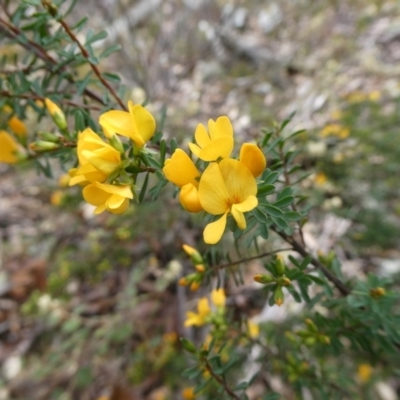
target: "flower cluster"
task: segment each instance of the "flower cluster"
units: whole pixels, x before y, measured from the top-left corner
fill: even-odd
[[[221,217],[206,226],[203,236],[206,243],[215,245],[221,238],[225,229],[228,215],[232,215],[238,226],[242,230],[246,228],[244,213],[252,210],[258,205],[256,177],[262,173],[266,166],[266,158],[259,148],[255,144],[246,143],[241,146],[239,160],[230,158],[234,145],[233,130],[229,117],[221,116],[216,121],[208,120],[208,132],[204,125],[199,124],[195,132],[195,143],[189,143],[190,151],[207,164],[202,172],[198,169],[188,154],[181,149],[176,149],[171,158],[166,160],[163,171],[166,178],[180,188],[179,200],[181,204],[187,211],[195,213],[204,211],[212,215]]]
[[[197,307],[198,311],[197,313],[190,311],[187,312],[187,318],[184,324],[186,327],[193,326],[202,326],[208,323],[215,322],[219,322],[219,321],[224,313],[225,309],[226,298],[225,294],[224,289],[220,288],[212,291],[211,294],[211,300],[216,309],[213,313],[208,298],[204,297],[199,299]]]
[[[13,136],[5,130],[0,129],[0,162],[11,164],[17,163],[23,156],[22,148],[19,144],[25,142],[27,133],[27,129],[24,123],[17,116],[13,115],[13,111],[10,106],[5,105],[1,111],[1,120],[5,115],[6,119],[5,123],[15,136]]]
[[[131,162],[125,153],[125,148],[116,135],[117,134],[130,138],[133,142],[134,154],[138,155],[146,143],[154,135],[156,124],[154,118],[144,107],[128,102],[129,111],[111,110],[101,115],[99,121],[108,142],[105,141],[89,127],[78,134],[77,152],[79,163],[78,168],[74,168],[69,171],[71,177],[69,186],[78,184],[84,186],[83,196],[86,201],[96,207],[95,214],[99,214],[106,210],[114,214],[121,214],[128,208],[129,200],[133,199],[132,182],[119,179],[121,171]]]

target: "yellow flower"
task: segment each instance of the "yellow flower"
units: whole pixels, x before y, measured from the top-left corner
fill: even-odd
[[[249,319],[247,323],[247,328],[249,337],[253,339],[254,339],[258,337],[260,333],[260,329],[259,324],[258,324],[253,321]]]
[[[380,91],[376,90],[373,90],[375,91],[370,92],[368,96],[369,100],[372,101],[376,101],[380,100],[381,96],[381,95]]]
[[[86,201],[96,207],[94,213],[99,214],[106,210],[114,214],[120,214],[126,211],[129,204],[129,199],[133,199],[133,194],[129,185],[118,186],[109,184],[105,184],[97,182],[93,182],[85,187],[83,190],[83,196]]]
[[[208,122],[208,134],[204,125],[200,123],[197,127],[195,133],[195,139],[197,144],[189,143],[190,150],[199,158],[205,161],[215,161],[221,158],[228,158],[232,152],[234,144],[233,133],[233,129],[229,118],[225,116],[221,116],[215,121],[210,119]]]
[[[187,313],[187,318],[185,322],[184,321],[184,326],[188,327],[191,326],[201,326],[205,324],[206,323],[206,319],[211,312],[208,299],[204,297],[205,298],[201,298],[198,302],[197,309],[198,307],[198,313],[196,313],[189,311]]]
[[[7,123],[11,130],[18,136],[22,138],[26,136],[27,134],[27,129],[25,125],[19,118],[14,115],[14,116],[11,117]]]
[[[370,379],[373,371],[372,366],[366,363],[361,363],[363,364],[360,364],[357,371],[357,375],[360,381],[364,383],[368,382]]]
[[[70,186],[80,183],[95,182],[102,182],[106,180],[108,176],[114,172],[120,167],[121,161],[121,153],[105,142],[95,133],[89,128],[88,128],[79,134],[78,139],[77,152],[80,165],[80,168],[71,170],[70,172],[71,178],[69,182]]]
[[[67,124],[65,116],[63,112],[54,102],[47,98],[45,98],[45,104],[53,120],[59,129],[63,130],[67,128]]]
[[[321,186],[325,184],[328,180],[328,179],[325,173],[321,172],[318,172],[315,177],[314,180],[314,181],[317,186]]]
[[[142,148],[149,139],[154,135],[156,126],[155,120],[150,112],[140,105],[134,105],[131,100],[128,103],[129,112],[118,110],[112,110],[105,113],[100,116],[99,122],[107,136],[116,133],[129,138],[133,141],[138,148]]]
[[[17,142],[5,131],[0,129],[0,162],[11,164],[15,163],[19,161],[17,154],[19,149]]]
[[[182,206],[189,212],[198,212],[203,210],[198,197],[198,189],[200,173],[188,155],[182,149],[177,149],[173,154],[171,158],[166,160],[163,170],[166,179],[173,183],[181,189],[179,199]]]
[[[215,215],[222,215],[221,218],[207,225],[203,233],[204,241],[209,244],[216,244],[221,238],[225,229],[228,214],[231,213],[237,224],[240,229],[246,229],[246,221],[243,213],[250,211],[258,205],[258,201],[256,197],[257,191],[257,185],[254,177],[247,167],[241,161],[230,159],[225,159],[218,163],[211,163],[204,172],[201,178],[198,189],[200,202],[204,210],[209,213]]]
[[[184,388],[182,391],[182,396],[184,400],[193,400],[195,399],[194,388],[192,387],[187,387],[189,388]]]
[[[256,145],[248,143],[244,143],[241,147],[239,160],[248,168],[254,177],[259,176],[265,170],[266,166],[266,159],[264,155],[260,149]]]
[[[224,308],[225,307],[226,299],[225,293],[223,288],[218,288],[220,289],[216,289],[211,292],[211,299],[213,303],[216,307]]]

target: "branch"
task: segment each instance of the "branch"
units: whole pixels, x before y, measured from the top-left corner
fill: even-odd
[[[319,261],[314,257],[298,242],[291,236],[286,235],[285,233],[274,230],[279,236],[292,246],[295,251],[304,257],[311,257],[311,263],[324,274],[327,279],[331,281],[340,292],[344,296],[348,296],[352,291],[338,278],[328,269]]]
[[[27,38],[19,28],[9,23],[0,17],[0,32],[4,33],[8,37],[13,40],[19,43],[18,44],[34,54],[43,61],[51,66],[58,66],[58,62],[52,56],[47,53],[46,49],[45,49],[33,41]],[[106,105],[100,95],[87,88],[85,88],[83,92],[84,94],[102,105]],[[67,75],[66,78],[70,83],[76,83],[71,75]],[[67,72],[67,69],[64,65],[60,70]],[[21,40],[22,36],[25,40]],[[51,72],[51,69],[48,70]]]
[[[241,398],[237,396],[231,388],[228,387],[224,379],[213,371],[212,367],[209,362],[206,358],[203,358],[204,363],[207,370],[210,374],[224,389],[227,394],[232,398],[238,400]]]
[[[231,262],[214,266],[212,266],[213,269],[218,270],[231,267],[232,266],[247,262],[254,260],[272,255],[283,251],[287,251],[294,250],[294,248],[281,248],[283,249],[279,249],[272,251],[263,253],[256,256],[245,258]]]
[[[60,17],[56,19],[62,26],[72,41],[76,43],[87,62],[97,77],[102,83],[105,87],[112,95],[124,111],[128,111],[126,107],[111,85],[106,81],[99,70],[97,66],[90,61],[90,56],[88,52],[80,42],[73,32],[71,30],[68,24]]]

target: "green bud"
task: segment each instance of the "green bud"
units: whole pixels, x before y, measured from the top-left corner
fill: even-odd
[[[46,141],[36,141],[38,142],[34,142],[30,143],[29,148],[33,151],[38,153],[39,152],[44,152],[58,149],[59,147],[59,145],[55,143]]]
[[[306,320],[305,318],[305,322],[309,330],[310,331],[315,333],[318,332],[318,329],[314,322],[310,319],[307,318]]]
[[[276,258],[275,269],[277,273],[278,276],[282,276],[285,272],[285,264],[282,256],[278,255]]]
[[[272,282],[276,280],[270,275],[260,274],[258,274],[253,277],[254,281],[259,282],[257,283],[267,284]]]
[[[315,345],[316,341],[315,337],[309,337],[304,339],[304,343],[308,346],[312,346]]]
[[[284,300],[284,294],[281,286],[277,286],[274,293],[274,300],[276,305],[280,306],[283,304]]]
[[[187,351],[193,354],[194,354],[198,351],[197,350],[195,346],[192,342],[185,338],[180,338],[183,348]]]
[[[121,141],[117,135],[112,135],[112,136],[108,138],[109,142],[111,146],[122,154],[126,151],[125,150]]]
[[[38,132],[38,136],[44,141],[56,143],[59,143],[60,137],[52,133],[48,132]]]

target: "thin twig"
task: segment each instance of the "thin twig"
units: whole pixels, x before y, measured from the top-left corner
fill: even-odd
[[[0,92],[0,96],[10,98],[17,98],[29,100],[38,100],[43,101],[46,99],[45,98],[34,93],[17,94],[13,94],[8,91],[2,90]],[[77,108],[82,108],[94,110],[101,110],[101,107],[93,105],[79,104],[69,100],[63,99],[61,99],[59,103],[63,104]]]
[[[272,251],[262,253],[256,256],[245,258],[231,262],[214,266],[212,268],[216,270],[232,267],[232,266],[258,259],[265,257],[284,251],[288,251],[295,250],[292,248],[281,248],[283,249],[279,249]]]
[[[69,26],[65,21],[65,20],[60,17],[56,19],[62,26],[72,41],[76,43],[87,62],[90,66],[94,73],[97,77],[116,100],[123,110],[127,110],[127,109],[123,102],[117,94],[111,85],[105,80],[97,66],[90,61],[90,56],[88,52],[81,43],[75,35],[71,30]]]
[[[340,292],[344,296],[348,296],[352,291],[338,278],[328,269],[319,261],[314,257],[298,242],[291,236],[287,235],[283,232],[278,231],[274,230],[279,236],[292,246],[295,251],[304,257],[311,257],[311,263],[324,274],[327,279],[331,281]]]
[[[207,359],[208,358],[202,358],[203,361],[207,370],[210,374],[224,389],[227,394],[232,398],[238,400],[240,400],[240,396],[239,398],[234,392],[227,384],[223,378],[215,373],[212,368],[212,367]]]
[[[58,66],[57,60],[47,53],[46,49],[45,49],[38,44],[31,40],[27,38],[19,28],[9,23],[0,17],[0,32],[4,33],[8,37],[13,40],[17,40],[18,44],[34,54],[42,60],[51,66]],[[83,92],[86,96],[90,97],[93,100],[103,105],[107,105],[106,104],[100,95],[91,90],[92,89],[85,88]],[[71,75],[67,75],[66,78],[70,83],[76,83]],[[63,71],[67,71],[67,69],[64,65],[61,69]],[[19,38],[24,38],[23,41]],[[51,68],[49,70],[51,73]]]

